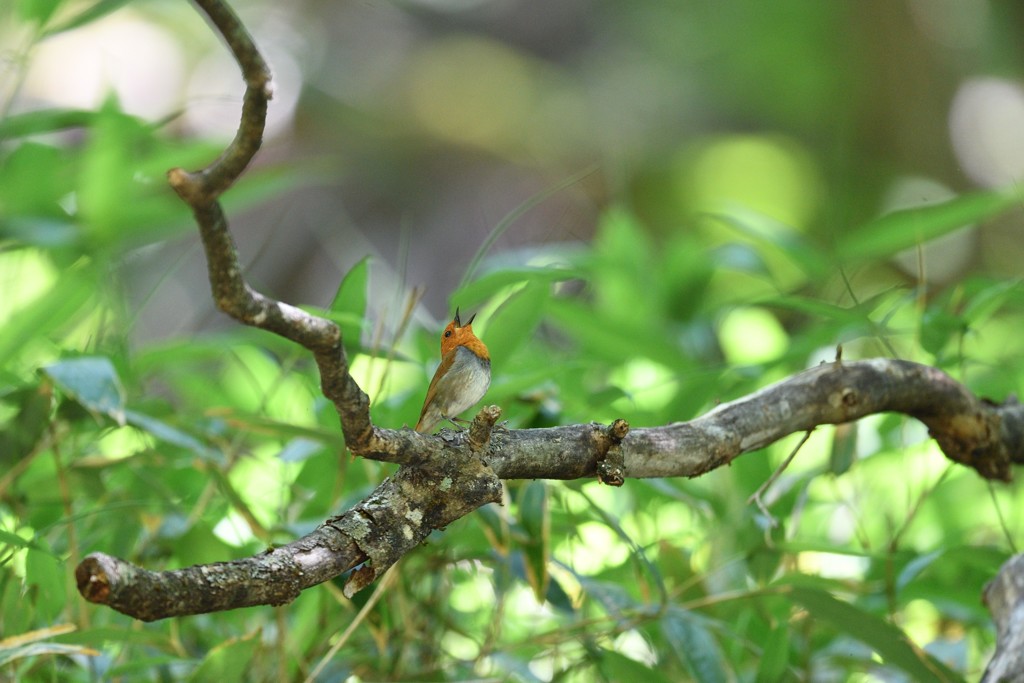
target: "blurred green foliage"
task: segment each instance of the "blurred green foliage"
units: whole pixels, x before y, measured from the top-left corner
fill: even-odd
[[[26,111],[0,119],[0,622],[0,677],[16,680],[303,680],[315,670],[318,680],[716,681],[976,679],[993,647],[993,629],[978,595],[1022,539],[1020,486],[990,485],[944,458],[918,423],[890,414],[813,432],[785,473],[753,502],[751,498],[800,441],[800,434],[696,480],[631,480],[614,491],[592,481],[508,482],[506,505],[490,506],[436,534],[387,578],[349,601],[341,597],[340,580],[307,591],[292,604],[142,624],[79,599],[72,570],[85,554],[97,549],[157,570],[243,557],[293,539],[367,495],[390,467],[349,457],[310,358],[286,342],[246,328],[138,343],[122,269],[138,250],[192,232],[188,213],[162,180],[169,166],[199,167],[218,153],[214,143],[185,141],[124,111],[114,96],[95,109]],[[476,260],[450,302],[479,315],[477,329],[495,359],[489,402],[502,406],[514,429],[625,417],[635,427],[685,420],[843,351],[844,358],[895,356],[939,366],[981,394],[1000,400],[1024,385],[1019,329],[1024,322],[1024,293],[1017,278],[972,271],[934,286],[901,274],[895,262],[906,249],[926,261],[925,242],[986,221],[1021,203],[1019,193],[965,192],[944,203],[865,218],[836,237],[815,227],[826,184],[811,153],[779,135],[715,135],[641,170],[601,209],[593,240],[578,248],[548,249],[520,264]],[[707,32],[682,42],[672,27],[691,27],[668,2],[642,14],[619,5],[602,10],[667,64],[689,60],[712,44],[738,42],[724,68],[749,87],[728,92],[737,112],[758,111],[766,120],[815,129],[820,109],[857,80],[826,40],[838,17],[821,4],[785,2],[759,11],[779,32],[732,31],[732,22],[704,7]],[[410,103],[429,133],[503,155],[518,142],[506,132],[530,114],[514,84],[534,83],[532,107],[554,107],[552,97],[574,93],[557,75],[479,37],[438,46],[422,65],[421,98]],[[437,354],[437,330],[410,325],[400,339],[384,340],[368,325],[372,260],[363,258],[344,278],[324,313],[342,326],[357,379],[372,396],[374,421],[395,428],[414,421]],[[99,2],[55,14],[61,3],[23,0],[6,18],[37,28],[36,39],[88,24],[125,3]],[[512,122],[499,125],[479,111],[454,120],[437,104],[475,96],[470,83],[500,72],[492,95]],[[287,169],[266,169],[236,188],[249,207],[296,182]],[[760,66],[777,82],[792,80],[799,97],[777,98]],[[541,129],[534,144],[573,143]]]

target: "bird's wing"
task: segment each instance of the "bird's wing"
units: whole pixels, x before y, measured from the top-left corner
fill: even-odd
[[[424,401],[419,420],[422,422],[423,418],[426,413],[428,408],[433,402],[442,380],[448,372],[453,364],[456,358],[458,346],[444,355],[431,381]]]

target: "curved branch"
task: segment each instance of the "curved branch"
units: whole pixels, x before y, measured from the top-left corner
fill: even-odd
[[[681,476],[694,477],[726,464],[743,454],[758,450],[790,434],[810,430],[820,425],[846,423],[875,413],[898,412],[922,420],[948,458],[971,467],[987,479],[1010,480],[1012,464],[1024,464],[1024,408],[1013,398],[1000,406],[974,396],[969,390],[938,369],[908,361],[874,359],[823,364],[777,383],[744,398],[721,405],[699,418],[662,427],[632,429],[621,443],[626,476],[637,478]],[[489,461],[500,478],[535,478],[572,479],[594,475],[600,455],[589,446],[596,432],[605,428],[595,424],[494,434],[493,443],[498,452]]]
[[[982,683],[1024,683],[1024,555],[1018,554],[1006,561],[995,578],[984,588],[983,599],[992,616],[997,628],[997,640],[996,649],[981,679]]]
[[[323,583],[364,562],[349,578],[343,591],[349,597],[378,578],[402,556],[420,544],[433,530],[442,528],[483,505],[501,500],[501,484],[492,471],[468,449],[437,460],[435,466],[403,467],[379,485],[369,496],[350,510],[321,524],[315,531],[291,543],[251,557],[163,572],[148,571],[121,559],[101,553],[90,554],[76,567],[76,582],[80,593],[88,600],[145,621],[260,605],[282,605],[295,599],[304,589]]]
[[[247,606],[288,602],[302,590],[332,578],[368,559],[370,563],[351,575],[344,591],[349,595],[371,583],[404,554],[414,549],[432,530],[440,529],[487,503],[500,501],[501,479],[572,479],[593,477],[607,460],[610,438],[627,477],[697,476],[732,462],[737,456],[762,448],[790,434],[806,431],[822,424],[837,424],[880,412],[897,412],[921,419],[949,458],[973,467],[985,478],[1009,478],[1011,463],[1020,464],[1024,455],[1024,408],[1013,399],[1000,406],[978,399],[942,371],[911,362],[878,359],[858,362],[824,364],[715,409],[698,419],[655,428],[633,429],[616,445],[607,428],[595,423],[546,429],[490,431],[501,412],[493,406],[483,409],[466,433],[442,432],[440,438],[427,438],[410,430],[386,431],[383,439],[408,445],[429,444],[414,464],[404,465],[360,504],[293,543],[250,558],[165,572],[149,572],[104,554],[89,555],[76,571],[80,593],[90,600],[146,620]]]
[[[436,529],[440,529],[485,504],[500,501],[502,479],[531,478],[570,479],[595,476],[617,486],[626,477],[698,476],[793,433],[887,411],[901,412],[923,421],[946,455],[991,479],[1009,479],[1011,463],[1024,463],[1024,411],[1014,399],[999,406],[976,398],[964,387],[937,369],[902,361],[880,360],[824,364],[718,408],[692,421],[632,431],[623,419],[608,428],[595,424],[517,431],[493,430],[501,411],[492,406],[483,409],[468,432],[430,437],[408,430],[385,430],[371,424],[367,397],[351,376],[336,324],[258,293],[245,282],[227,222],[216,198],[238,178],[260,146],[269,94],[269,71],[238,19],[220,0],[195,0],[224,37],[240,65],[247,86],[238,135],[216,162],[194,174],[177,168],[169,172],[170,184],[193,209],[206,253],[212,293],[219,308],[241,322],[278,334],[307,348],[317,361],[324,395],[335,404],[348,448],[359,456],[401,464],[399,469],[362,502],[297,541],[249,558],[164,572],[149,571],[99,552],[89,556],[75,569],[79,590],[84,597],[140,619],[149,620],[293,600],[304,589],[333,578],[362,563],[349,577],[345,590],[349,595],[369,584]]]

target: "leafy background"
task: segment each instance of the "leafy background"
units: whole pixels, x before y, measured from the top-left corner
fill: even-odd
[[[953,680],[978,678],[995,639],[979,591],[1022,540],[1020,485],[991,485],[945,460],[918,423],[891,414],[814,432],[772,487],[759,488],[800,443],[800,434],[696,480],[631,480],[615,491],[591,482],[508,482],[506,502],[458,521],[351,602],[334,582],[305,592],[293,604],[144,624],[80,600],[72,569],[86,553],[99,549],[157,570],[242,557],[303,534],[366,495],[390,468],[348,457],[309,358],[289,344],[228,322],[211,309],[194,227],[163,179],[168,167],[199,167],[215,156],[237,120],[239,81],[223,50],[189,6],[172,2],[21,0],[0,5],[0,42],[5,60],[0,150],[0,676],[20,680],[681,680]],[[490,394],[516,428],[626,417],[634,427],[683,420],[833,356],[904,358],[941,367],[983,396],[1001,400],[1021,387],[1020,178],[1024,113],[1019,40],[1022,8],[989,2],[588,2],[434,1],[400,3],[236,3],[275,69],[277,90],[266,144],[257,166],[226,198],[249,277],[261,290],[337,319],[378,424],[395,427],[413,422],[436,359],[438,330],[455,306],[474,312],[496,363]]]

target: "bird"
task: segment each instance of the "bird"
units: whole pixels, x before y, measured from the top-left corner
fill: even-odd
[[[430,434],[442,420],[452,421],[461,413],[481,400],[490,386],[491,364],[487,347],[474,333],[471,326],[476,314],[463,326],[458,307],[453,320],[445,328],[441,336],[441,361],[429,385],[420,416],[415,428],[417,432]]]

